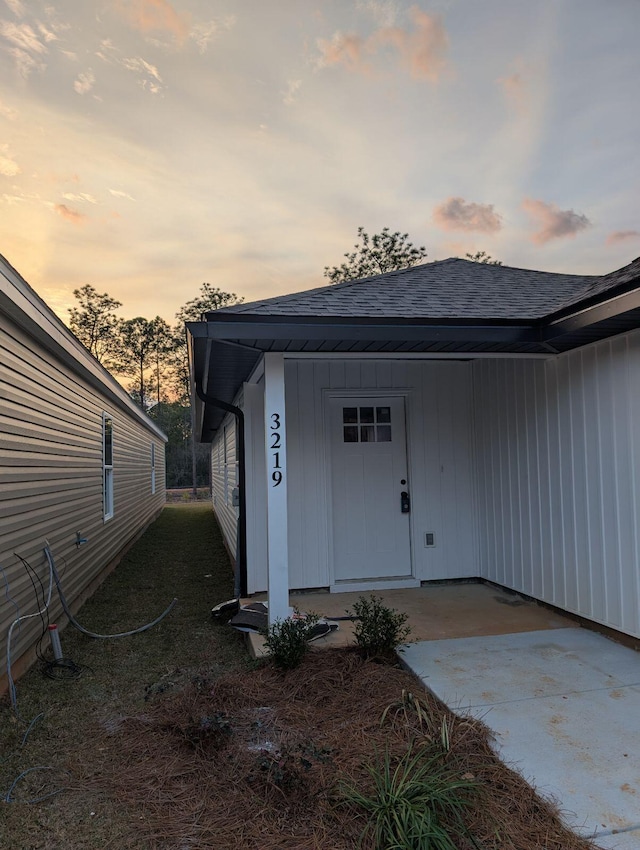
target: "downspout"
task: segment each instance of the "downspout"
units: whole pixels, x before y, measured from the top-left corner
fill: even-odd
[[[239,511],[237,533],[236,560],[234,582],[234,594],[237,599],[247,596],[247,549],[246,526],[246,488],[244,412],[240,408],[205,393],[197,378],[195,382],[195,390],[198,398],[205,403],[223,410],[234,415],[237,423],[236,436],[236,443],[239,479]]]

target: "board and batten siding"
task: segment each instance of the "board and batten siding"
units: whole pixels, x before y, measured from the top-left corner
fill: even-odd
[[[473,366],[476,449],[476,471],[481,573],[485,578],[628,634],[640,637],[640,330],[543,361],[476,361]]]
[[[330,391],[362,391],[383,396],[387,391],[406,393],[409,482],[411,497],[411,546],[415,577],[422,580],[478,576],[474,491],[472,475],[472,400],[470,363],[453,361],[431,362],[392,360],[360,360],[347,358],[343,360],[285,359],[287,430],[289,585],[295,589],[329,587],[332,583],[330,528],[330,450],[325,437],[325,402]],[[248,445],[255,443],[255,463],[248,465],[248,527],[256,530],[252,541],[248,540],[248,592],[265,591],[267,583],[264,488],[265,478],[262,408],[258,400],[251,408]],[[425,548],[424,533],[433,532],[436,546]]]
[[[236,444],[236,432],[237,428],[235,415],[227,414],[219,428],[212,443],[211,452],[211,476],[213,509],[225,541],[226,546],[230,554],[235,557],[237,545],[237,526],[238,508],[233,506],[232,501],[233,490],[238,485],[238,468]],[[242,406],[243,400],[241,395],[235,402],[237,406]]]
[[[49,577],[42,547],[48,541],[58,566],[63,569],[62,584],[69,603],[81,601],[103,572],[158,513],[165,502],[164,440],[160,433],[144,425],[144,419],[126,411],[126,403],[117,404],[34,339],[30,334],[0,311],[0,563],[8,583],[8,592],[19,608],[5,602],[0,607],[0,691],[4,682],[7,629],[18,615],[37,611],[36,597],[27,572],[14,552],[28,560],[46,585]],[[102,439],[103,413],[113,420],[113,467],[114,517],[104,521]],[[14,630],[12,657],[15,661],[35,644],[42,628],[39,617],[23,622],[19,632]],[[60,617],[61,607],[54,589],[50,614],[52,623]],[[152,493],[152,443],[155,447],[155,493]],[[77,548],[75,543],[77,532],[88,541]]]

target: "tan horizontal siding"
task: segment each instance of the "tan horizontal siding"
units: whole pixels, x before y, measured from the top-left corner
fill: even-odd
[[[164,442],[138,418],[124,411],[96,390],[4,316],[0,314],[0,562],[9,583],[9,591],[23,615],[37,611],[37,599],[30,579],[17,554],[28,560],[45,586],[49,578],[43,548],[47,539],[62,576],[62,584],[69,603],[73,604],[163,506],[165,499]],[[113,419],[114,516],[105,522],[103,515],[102,412]],[[25,621],[12,642],[12,661],[31,650],[43,630],[39,617]],[[17,617],[13,604],[0,605],[0,674],[4,673],[5,643],[9,624]],[[151,494],[151,445],[153,441],[156,455],[156,493]],[[55,589],[49,614],[52,622],[60,617],[61,608]],[[75,544],[77,532],[89,541],[78,548]]]

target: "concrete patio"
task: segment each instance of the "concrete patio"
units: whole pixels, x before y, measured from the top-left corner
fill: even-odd
[[[477,583],[458,583],[438,585],[426,585],[418,588],[377,591],[371,591],[381,597],[385,604],[408,615],[412,641],[435,640],[569,627],[574,625],[573,621],[544,607],[490,585]],[[334,593],[320,592],[291,593],[290,606],[305,612],[313,612],[328,619],[344,617],[363,592]],[[339,647],[353,644],[353,623],[347,620],[340,622],[339,629],[313,645]],[[251,652],[257,656],[263,654],[263,640],[259,635],[250,634]],[[257,594],[245,602],[266,601],[266,594]]]
[[[412,642],[401,654],[403,662],[436,694],[454,710],[482,718],[496,735],[496,747],[504,761],[518,770],[542,794],[557,800],[568,825],[585,836],[594,836],[599,847],[627,850],[640,847],[640,737],[637,719],[640,715],[640,654],[587,629],[577,628],[574,620],[488,584],[471,584],[429,585],[414,589],[375,591],[391,608],[408,613]],[[344,616],[361,593],[317,593],[291,594],[290,604],[302,611],[312,611],[329,619]],[[339,630],[313,644],[317,647],[353,644],[353,623],[341,620]],[[258,635],[250,635],[253,654],[262,655],[263,643]]]

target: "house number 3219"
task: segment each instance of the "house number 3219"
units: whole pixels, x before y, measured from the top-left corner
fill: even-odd
[[[280,414],[274,412],[271,416],[270,434],[271,466],[272,470],[271,477],[273,482],[272,486],[276,487],[282,483],[283,475],[280,459],[280,454],[283,449],[282,443]]]

